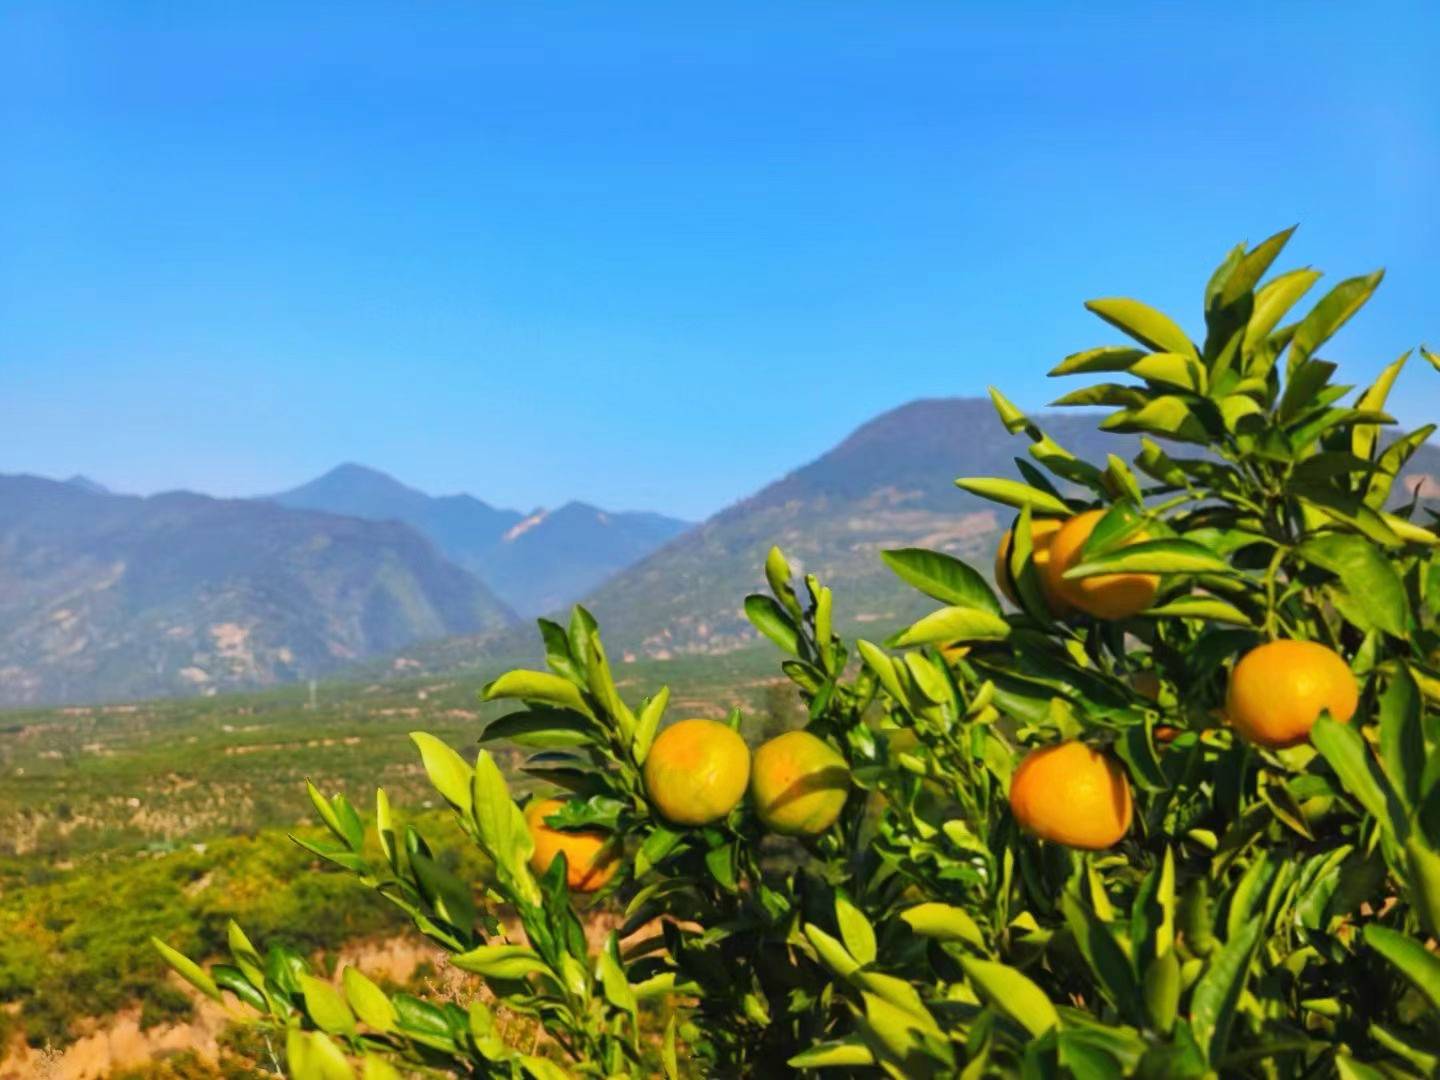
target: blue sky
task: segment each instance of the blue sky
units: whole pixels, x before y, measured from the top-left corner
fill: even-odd
[[[934,4],[16,4],[0,18],[0,472],[90,473],[117,488],[248,494],[291,486],[345,459],[369,463],[434,492],[462,490],[520,509],[574,498],[701,517],[820,453],[870,416],[919,396],[979,394],[992,381],[1033,408],[1064,392],[1043,374],[1062,355],[1115,337],[1079,306],[1088,296],[1135,294],[1196,325],[1203,280],[1230,244],[1301,222],[1287,262],[1317,264],[1334,280],[1385,265],[1390,275],[1375,301],[1329,352],[1359,382],[1418,340],[1440,343],[1440,88],[1434,73],[1440,18],[1434,5],[1308,3],[1169,5]],[[1440,376],[1417,364],[1403,380],[1394,411],[1412,425],[1440,414]]]

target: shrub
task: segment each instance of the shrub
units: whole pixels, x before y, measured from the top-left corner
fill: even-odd
[[[414,735],[429,777],[494,871],[478,883],[455,876],[416,827],[396,830],[384,791],[375,799],[380,858],[365,855],[363,821],[344,795],[310,794],[334,841],[310,849],[371,886],[489,989],[462,1006],[385,993],[351,969],[338,988],[282,947],[263,958],[232,923],[230,960],[207,971],[166,950],[178,971],[215,998],[228,991],[285,1034],[291,1070],[302,1079],[425,1066],[484,1076],[632,1076],[652,1069],[645,1017],[666,1015],[657,1062],[669,1075],[754,1076],[816,1070],[909,1077],[1432,1076],[1440,1062],[1440,756],[1437,532],[1395,488],[1396,476],[1434,427],[1384,439],[1385,401],[1405,356],[1350,403],[1318,349],[1366,302],[1381,275],[1343,280],[1302,317],[1284,320],[1320,275],[1303,269],[1264,279],[1290,233],[1228,254],[1204,289],[1205,340],[1197,345],[1168,316],[1130,299],[1095,300],[1088,307],[1135,342],[1074,353],[1051,374],[1115,378],[1065,395],[1058,405],[1108,407],[1102,429],[1139,436],[1134,460],[1080,461],[998,393],[991,394],[1007,429],[1030,440],[1020,479],[961,478],[960,486],[1016,511],[997,569],[1009,610],[975,569],[942,553],[907,548],[884,554],[897,575],[943,605],[882,644],[837,638],[833,593],[811,575],[797,583],[778,549],[764,563],[769,593],[746,598],[748,617],[775,645],[806,709],[805,730],[842,759],[850,791],[833,825],[793,842],[799,861],[778,862],[752,799],[706,825],[678,826],[654,807],[643,769],[666,712],[666,689],[634,704],[618,695],[596,622],[579,608],[567,627],[540,621],[549,670],[508,672],[483,695],[520,704],[482,734],[532,751],[524,772],[564,794],[548,828],[608,832],[628,857],[600,895],[623,905],[624,923],[591,954],[558,857],[537,878],[526,820],[488,750],[472,761],[425,734]],[[1273,747],[1224,723],[1227,684],[1238,658],[1271,640],[1315,642],[1244,698],[1272,696],[1288,727]],[[549,1038],[520,1046],[500,1037],[496,1009],[536,1020]],[[1019,782],[1016,767],[1034,750],[1078,744],[1037,758]],[[524,935],[506,935],[497,914],[513,908]],[[1355,719],[1328,713],[1354,690]],[[1323,688],[1305,690],[1319,654]]]

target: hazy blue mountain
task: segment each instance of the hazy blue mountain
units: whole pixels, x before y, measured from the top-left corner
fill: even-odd
[[[74,702],[202,692],[261,685],[326,673],[363,658],[394,651],[418,639],[486,633],[510,625],[515,617],[478,579],[443,558],[431,543],[407,525],[303,511],[251,500],[220,500],[181,491],[144,498],[97,493],[83,486],[26,476],[0,476],[0,703]]]
[[[81,474],[76,474],[64,482],[83,490],[95,494],[112,494],[109,488],[92,479]]]
[[[348,463],[305,485],[271,498],[280,504],[376,520],[400,520],[425,533],[448,558],[479,576],[498,597],[520,614],[535,615],[565,607],[688,528],[688,523],[649,512],[613,513],[574,501],[552,511],[538,510],[528,515],[493,507],[469,495],[430,496],[373,469]]]

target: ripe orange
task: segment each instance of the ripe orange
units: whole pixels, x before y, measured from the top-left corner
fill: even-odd
[[[830,828],[838,818],[849,794],[851,779],[846,760],[827,743],[806,731],[792,731],[767,741],[756,751],[750,787],[758,818],[768,830],[785,835],[815,836]]]
[[[1031,521],[1032,557],[1043,586],[1055,536],[1066,522],[1056,518],[1036,518]],[[1019,606],[1020,601],[1011,579],[1009,564],[1013,542],[1013,530],[1007,530],[1001,539],[996,555],[994,569],[995,580],[1001,591],[1012,604]],[[1061,606],[1047,593],[1047,601],[1053,613],[1060,613]]]
[[[1245,739],[1266,748],[1284,748],[1304,742],[1320,713],[1326,709],[1335,720],[1347,723],[1354,714],[1359,700],[1356,679],[1344,659],[1329,647],[1310,641],[1276,640],[1253,648],[1235,665],[1227,687],[1226,718]]]
[[[567,862],[567,883],[571,891],[586,893],[597,891],[613,877],[619,866],[619,846],[610,844],[611,834],[598,830],[564,831],[546,825],[544,819],[560,810],[564,804],[560,799],[532,799],[525,809],[524,816],[535,847],[529,863],[537,874],[545,873],[557,855],[563,851]]]
[[[720,819],[730,812],[743,796],[750,771],[750,752],[741,736],[727,725],[709,719],[686,719],[666,728],[655,740],[644,762],[643,773],[646,789],[651,801],[666,820],[678,825],[703,825]]]
[[[1150,607],[1158,590],[1159,577],[1153,574],[1131,573],[1108,574],[1068,581],[1062,576],[1080,563],[1081,550],[1106,511],[1096,509],[1084,512],[1068,520],[1054,537],[1045,569],[1045,577],[1048,593],[1070,606],[1100,619],[1112,620],[1128,618]],[[1142,531],[1131,536],[1125,543],[1131,544],[1149,540],[1148,535]]]
[[[1070,741],[1031,751],[1023,760],[1011,779],[1010,806],[1018,825],[1037,837],[1074,848],[1100,851],[1121,841],[1131,824],[1132,804],[1129,782],[1122,768],[1112,758],[1078,741]]]

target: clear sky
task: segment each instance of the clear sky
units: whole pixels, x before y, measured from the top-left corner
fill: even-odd
[[[1204,279],[1229,245],[1300,221],[1290,258],[1342,277],[1386,265],[1390,275],[1374,303],[1330,351],[1358,381],[1421,339],[1440,345],[1440,8],[1433,4],[1245,3],[1086,5],[1022,3],[554,4],[54,3],[8,4],[0,15],[0,471],[90,475],[123,490],[248,494],[286,488],[347,459],[368,463],[433,492],[463,490],[521,510],[579,497],[616,509],[648,507],[699,518],[817,455],[874,414],[919,396],[979,394],[992,381],[1034,408],[1063,392],[1042,375],[1062,355],[1116,336],[1079,307],[1086,297],[1129,293],[1169,309],[1194,331]],[[1403,380],[1394,411],[1411,424],[1440,417],[1440,376],[1419,364]]]

